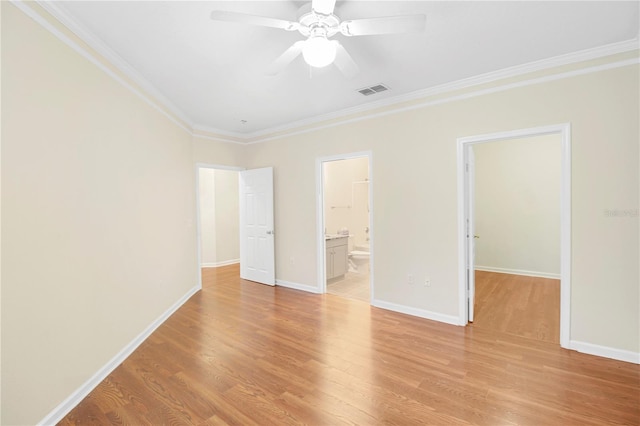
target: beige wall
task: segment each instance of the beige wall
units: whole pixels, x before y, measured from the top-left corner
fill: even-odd
[[[200,226],[201,264],[205,267],[212,267],[231,263],[239,260],[239,191],[238,172],[233,170],[203,168],[199,168]]]
[[[239,191],[238,171],[216,169],[215,172],[215,186],[216,208],[215,214],[216,226],[216,263],[226,263],[239,260]]]
[[[475,157],[475,232],[480,238],[476,239],[476,268],[554,277],[560,277],[560,224],[561,142],[559,134],[479,144],[473,146]]]
[[[201,265],[206,266],[212,266],[217,262],[216,249],[216,217],[215,213],[216,205],[215,178],[215,169],[201,168],[198,171],[199,196],[200,244],[200,257]]]
[[[190,135],[7,2],[2,2],[2,323],[2,424],[35,424],[69,396],[172,305],[197,285],[194,152]],[[234,153],[223,153],[231,159]]]
[[[247,167],[275,166],[276,259],[296,258],[296,263],[276,262],[277,279],[316,286],[316,231],[315,160],[320,157],[372,149],[374,260],[373,264],[375,294],[377,299],[407,307],[458,317],[456,139],[460,137],[568,122],[572,124],[572,239],[571,340],[635,352],[639,352],[639,322],[638,218],[605,218],[604,209],[638,207],[638,122],[639,110],[638,65],[629,66],[532,85],[333,127],[249,146]],[[428,276],[432,287],[408,286],[406,277],[411,272],[418,282]]]
[[[239,144],[221,142],[197,136],[194,136],[192,141],[193,149],[193,159],[194,163],[200,163],[210,165],[240,167],[244,167],[244,158],[247,147]]]

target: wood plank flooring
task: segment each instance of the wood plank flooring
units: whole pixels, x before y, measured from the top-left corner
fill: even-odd
[[[328,295],[317,295],[284,288],[266,286],[238,279],[237,265],[204,271],[206,285],[147,339],[135,352],[79,404],[60,424],[207,425],[294,425],[386,424],[409,425],[483,424],[568,425],[638,424],[640,420],[640,366],[577,353],[554,344],[478,327],[457,327],[372,307],[364,302]]]
[[[549,342],[559,344],[560,314],[560,281],[556,279],[550,279],[481,271],[476,271],[476,298],[473,328],[483,328]]]

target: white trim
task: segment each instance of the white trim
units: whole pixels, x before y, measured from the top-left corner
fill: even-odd
[[[560,315],[560,343],[562,347],[568,346],[570,342],[571,328],[571,260],[572,251],[571,244],[572,202],[572,188],[571,184],[572,178],[571,127],[569,123],[559,126],[561,129],[561,202],[561,259],[560,272],[561,276]]]
[[[147,327],[142,332],[123,348],[110,360],[91,377],[48,414],[37,425],[55,425],[75,407],[131,354],[160,326],[175,312],[196,293],[201,289],[197,286],[194,286]]]
[[[317,287],[310,285],[303,284],[282,280],[276,279],[275,282],[276,285],[282,287],[303,291],[316,294],[320,294]]]
[[[246,139],[247,135],[242,133],[218,129],[198,124],[193,126],[193,131],[196,132],[200,131],[201,132],[212,133],[217,135],[240,139]]]
[[[214,164],[204,163],[196,163],[196,167],[197,169],[201,168],[212,169],[223,170],[234,171],[238,171],[238,172],[246,170],[246,168],[237,166],[230,166]]]
[[[458,265],[459,323],[463,325],[468,323],[466,278],[466,263],[465,252],[467,243],[466,234],[466,216],[465,212],[466,198],[466,178],[465,173],[466,149],[473,144],[551,134],[559,134],[561,138],[561,260],[560,319],[560,345],[567,349],[570,343],[571,275],[571,127],[569,123],[546,126],[457,138],[457,174],[458,230]]]
[[[372,302],[372,306],[401,313],[419,317],[431,320],[454,325],[459,325],[459,318],[456,316],[448,315],[430,311],[393,303],[375,299]]]
[[[585,354],[593,355],[616,360],[637,364],[640,364],[640,353],[636,352],[603,346],[589,343],[571,340],[569,346],[569,348]]]
[[[317,288],[317,293],[327,293],[327,288],[326,284],[325,233],[324,208],[324,190],[323,163],[327,162],[353,159],[367,157],[369,166],[368,174],[369,184],[369,217],[370,271],[369,279],[370,291],[370,303],[372,303],[375,295],[374,276],[374,225],[373,216],[374,212],[373,181],[373,151],[362,151],[358,152],[339,154],[317,158],[316,161],[316,194],[317,198],[316,209],[316,225],[317,229],[316,238],[316,242]]]
[[[234,144],[245,145],[248,143],[244,140],[241,140],[229,139],[222,137],[211,135],[205,135],[198,133],[192,133],[193,138],[199,138],[213,141],[223,143],[229,143]]]
[[[224,261],[209,263],[203,263],[201,264],[201,268],[214,268],[231,265],[240,263],[240,259],[234,259],[230,260]]]
[[[517,275],[535,277],[555,279],[560,279],[562,274],[536,271],[533,271],[514,269],[493,267],[476,265],[474,269],[477,271],[493,272],[498,273]]]

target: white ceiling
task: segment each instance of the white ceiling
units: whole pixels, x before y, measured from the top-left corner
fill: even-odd
[[[223,134],[256,135],[292,123],[482,74],[565,54],[638,38],[639,18],[639,1],[567,2],[514,2],[350,1],[337,1],[335,13],[341,20],[407,14],[426,14],[427,22],[425,33],[352,37],[336,36],[359,65],[361,72],[351,80],[346,78],[333,66],[311,70],[300,56],[279,75],[272,77],[264,75],[265,68],[287,48],[302,37],[300,33],[212,20],[208,17],[213,10],[225,10],[297,21],[297,10],[306,3],[289,1],[229,1],[225,2],[183,1],[64,1],[51,4],[71,23],[102,42],[159,92],[195,126]],[[359,94],[356,89],[384,82],[392,90],[367,97]]]

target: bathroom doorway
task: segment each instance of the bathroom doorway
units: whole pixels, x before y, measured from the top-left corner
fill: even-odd
[[[321,234],[319,248],[322,260],[319,264],[323,292],[370,303],[372,299],[371,262],[372,258],[371,201],[371,184],[370,153],[360,153],[323,159],[319,160],[319,174],[321,201],[319,211],[321,218]]]

